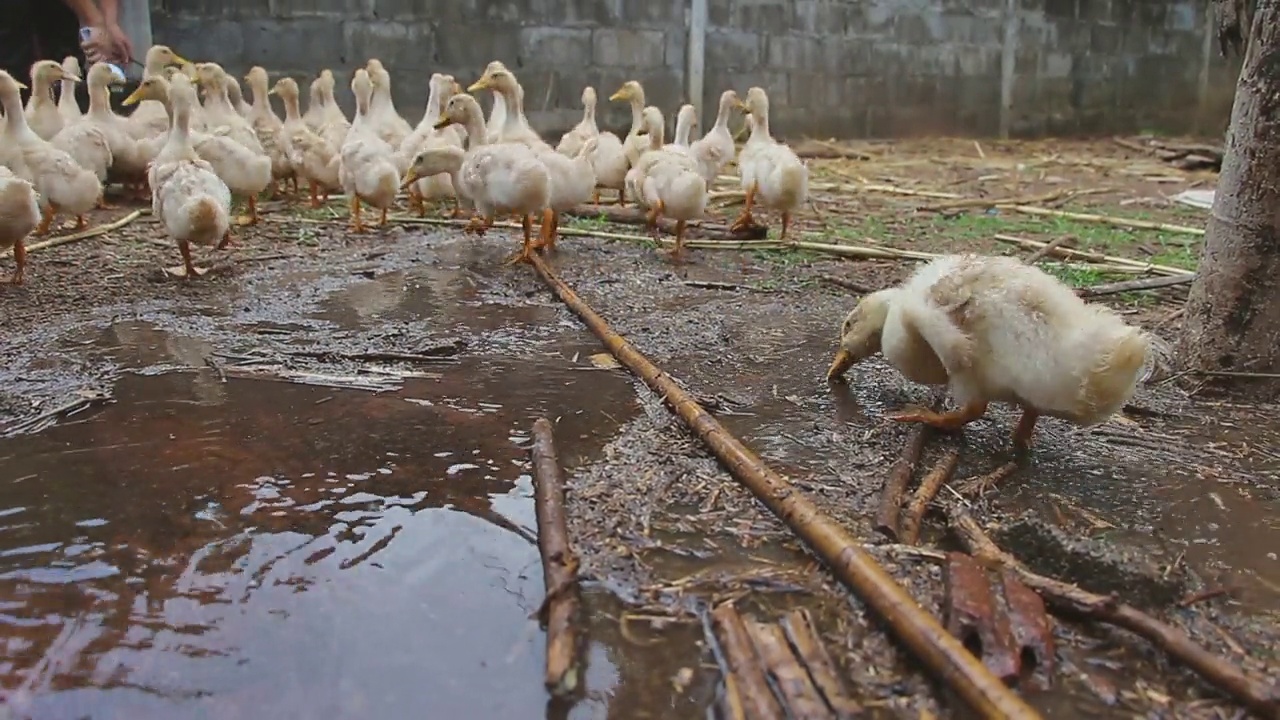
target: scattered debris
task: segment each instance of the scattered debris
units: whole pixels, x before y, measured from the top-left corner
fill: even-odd
[[[948,631],[962,641],[969,650],[982,659],[985,665],[1004,682],[1012,684],[1020,675],[1020,664],[1008,618],[997,604],[995,596],[984,569],[966,554],[949,552],[945,572],[945,594],[943,602],[945,622]]]

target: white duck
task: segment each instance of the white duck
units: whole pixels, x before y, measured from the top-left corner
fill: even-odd
[[[25,110],[26,119],[33,132],[46,141],[51,140],[65,127],[65,121],[58,109],[53,97],[53,87],[55,82],[69,81],[72,83],[81,81],[78,75],[69,75],[60,64],[51,60],[40,60],[32,65],[30,70],[32,88]]]
[[[370,115],[373,86],[369,73],[362,68],[355,72],[351,86],[357,106],[355,118],[341,146],[340,182],[350,202],[351,230],[358,233],[365,230],[361,215],[361,202],[371,205],[382,211],[378,227],[385,226],[388,208],[394,203],[401,181],[394,159],[394,150],[377,132]]]
[[[66,57],[61,64],[66,75],[62,81],[57,105],[59,113],[63,117],[64,123],[69,125],[80,119],[83,114],[75,95],[75,81],[69,77],[81,77],[79,60],[72,55]]]
[[[16,285],[23,284],[26,261],[25,239],[39,223],[41,215],[36,192],[32,184],[26,180],[18,177],[7,167],[0,165],[0,252],[11,248],[15,262],[15,269],[10,282]]]
[[[808,169],[791,148],[771,138],[769,123],[769,103],[766,92],[760,87],[751,87],[742,108],[747,112],[751,133],[739,156],[738,162],[741,174],[741,185],[745,193],[744,210],[733,226],[736,230],[754,224],[751,211],[757,199],[767,208],[781,213],[782,223],[780,238],[785,240],[792,214],[802,208],[808,200]]]

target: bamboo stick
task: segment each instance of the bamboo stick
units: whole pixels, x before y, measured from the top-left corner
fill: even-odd
[[[1111,597],[1089,592],[1077,586],[1039,575],[1026,568],[1017,558],[1005,552],[994,543],[967,510],[957,504],[948,505],[949,525],[972,555],[985,563],[1004,567],[1014,572],[1023,583],[1034,590],[1056,609],[1126,629],[1146,639],[1172,657],[1187,666],[1207,682],[1264,718],[1280,718],[1280,686],[1246,675],[1243,670],[1210,653],[1181,631]]]
[[[117,220],[81,231],[30,244],[25,246],[26,252],[30,253],[99,236],[121,228],[131,223],[143,214],[141,210],[134,210]]]
[[[912,545],[918,543],[923,516],[930,502],[934,499],[941,488],[952,476],[958,464],[960,451],[952,449],[925,475],[907,507],[901,525],[901,543]]]
[[[789,717],[799,720],[835,720],[836,716],[833,709],[829,707],[813,683],[809,674],[792,651],[781,627],[771,623],[761,623],[749,618],[744,623],[756,652],[779,694],[783,699]]]
[[[613,223],[639,225],[647,223],[646,212],[639,208],[602,205],[584,204],[563,213],[568,216],[586,218],[600,218]],[[756,224],[738,231],[732,230],[729,226],[708,224],[702,221],[695,221],[687,224],[686,232],[694,236],[716,239],[733,240],[755,240],[764,239],[767,235],[767,227]],[[674,233],[676,229],[676,221],[666,218],[660,218],[657,225],[666,233]]]
[[[577,574],[579,562],[568,538],[564,494],[565,476],[557,458],[551,422],[540,417],[533,425],[532,438],[533,479],[535,487],[535,512],[538,531],[538,545],[542,561],[546,594],[543,607],[547,629],[545,685],[553,695],[559,697],[569,696],[579,688],[581,663],[579,652],[580,643],[575,623],[579,608],[579,592]]]
[[[796,608],[789,612],[783,619],[781,624],[791,647],[800,661],[806,668],[814,685],[835,713],[837,720],[849,720],[862,715],[863,709],[850,696],[825,647],[820,640],[810,614],[805,608]]]
[[[1090,286],[1079,288],[1077,292],[1083,297],[1093,297],[1126,292],[1150,290],[1191,283],[1195,278],[1195,274],[1179,276],[1168,276],[1124,281]]]
[[[1090,252],[1058,247],[1049,252],[1056,257],[1066,260],[1082,260],[1088,262],[1115,264],[1165,275],[1178,276],[1194,274],[1194,271],[1153,263],[1146,263],[1128,258],[1119,257]],[[1005,234],[995,234],[993,238],[1003,243],[1016,245],[1029,249],[1040,249],[1049,244],[1038,241]]]
[[[730,601],[717,606],[711,613],[712,623],[718,634],[728,668],[726,675],[726,685],[731,680],[745,711],[745,717],[755,720],[784,720],[786,714],[771,690],[766,674],[743,619]]]
[[[1080,213],[1026,205],[1010,205],[1004,207],[1026,214],[1064,218],[1082,222],[1088,222],[1129,228],[1150,230],[1199,236],[1205,236],[1204,229],[1173,224],[1086,213]]]
[[[679,417],[713,451],[730,473],[785,523],[827,564],[831,571],[878,615],[913,655],[942,682],[954,689],[962,700],[983,716],[997,718],[1039,718],[1038,713],[998,680],[905,591],[844,528],[820,512],[814,502],[771,469],[723,427],[671,378],[648,360],[614,330],[551,271],[542,258],[535,254],[531,263],[547,285],[584,322],[618,360],[656,392],[664,396]]]
[[[930,431],[928,425],[921,424],[913,428],[900,456],[890,472],[883,487],[875,520],[874,528],[892,542],[897,542],[899,537],[898,521],[904,496],[921,457]]]

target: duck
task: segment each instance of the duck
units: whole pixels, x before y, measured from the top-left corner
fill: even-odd
[[[165,144],[149,168],[148,178],[152,193],[152,211],[170,236],[177,242],[184,264],[185,278],[189,280],[201,274],[192,261],[190,244],[225,247],[230,237],[230,219],[231,191],[214,171],[213,167],[199,156],[191,143],[189,123],[193,109],[198,103],[195,87],[185,75],[178,74],[168,81],[156,76],[144,80],[139,90],[150,81],[152,88],[159,87],[158,82],[166,82],[168,101],[172,118],[171,127]]]
[[[220,65],[206,62],[195,65],[198,83],[204,91],[204,120],[211,133],[228,136],[255,154],[265,156],[265,150],[249,120],[240,115],[231,105],[227,89],[230,78]]]
[[[792,214],[800,209],[808,200],[808,170],[792,149],[771,137],[769,123],[769,101],[766,93],[761,87],[751,87],[741,108],[748,116],[750,135],[738,158],[742,188],[745,193],[744,210],[732,226],[736,231],[753,225],[752,209],[757,198],[766,208],[781,212],[782,225],[780,239],[785,240]]]
[[[735,159],[736,147],[733,137],[728,128],[728,122],[733,112],[741,103],[736,91],[731,89],[723,92],[720,97],[717,115],[713,127],[701,138],[693,142],[690,147],[691,153],[699,164],[702,176],[708,183],[712,183],[726,165]]]
[[[463,195],[455,188],[459,187],[459,174],[466,159],[466,151],[461,147],[446,143],[432,144],[428,143],[424,148],[418,151],[410,161],[403,178],[401,189],[413,193],[415,187],[426,183],[439,182],[441,186],[447,185],[451,195],[457,199],[453,216],[459,218],[462,214]],[[425,216],[425,207],[420,207],[420,214]]]
[[[58,110],[64,121],[64,125],[68,125],[77,121],[84,115],[75,95],[75,81],[68,78],[81,77],[81,67],[78,58],[71,54],[63,59],[62,65],[65,75],[61,82],[59,95],[57,104]]]
[[[499,61],[494,61],[489,64],[481,77],[466,90],[471,93],[483,90],[490,90],[502,99],[504,110],[502,123],[497,129],[497,137],[489,142],[515,142],[524,144],[536,150],[553,150],[529,124],[523,112],[523,89],[514,74]]]
[[[506,124],[507,110],[505,101],[500,94],[495,91],[492,95],[492,105],[485,125],[486,135],[486,142],[491,143],[498,142],[501,131]],[[482,77],[506,68],[504,64],[496,60],[490,62],[482,73]],[[477,91],[468,89],[468,93]]]
[[[1085,303],[1073,290],[1044,271],[1013,258],[965,254],[940,257],[920,267],[901,285],[864,296],[842,322],[838,351],[827,373],[828,380],[838,380],[854,365],[878,352],[909,380],[926,385],[946,385],[959,409],[943,413],[916,408],[889,416],[899,422],[920,422],[941,429],[956,430],[984,415],[990,402],[1007,402],[1021,407],[1022,415],[1012,434],[1015,447],[1028,448],[1039,416],[1056,417],[1086,428],[1107,420],[1132,397],[1150,352],[1150,336],[1126,323],[1105,305]]]
[[[677,112],[677,119],[673,141],[665,146],[668,149],[688,154],[690,147],[692,134],[697,128],[698,121],[696,108],[691,104],[683,104]]]
[[[392,94],[391,77],[381,61],[375,58],[367,61],[366,68],[373,86],[373,93],[370,105],[370,119],[376,132],[381,139],[393,148],[398,148],[412,132],[413,128],[396,110]]]
[[[145,182],[146,166],[155,153],[147,153],[132,134],[132,127],[129,119],[116,114],[110,105],[110,88],[123,85],[125,77],[109,63],[98,62],[91,65],[86,75],[89,99],[88,111],[79,122],[70,126],[55,138],[55,144],[67,151],[84,166],[99,171],[98,164],[105,158],[100,149],[95,149],[100,138],[107,146],[108,169],[105,181],[139,185]]]
[[[483,112],[475,98],[468,94],[459,94],[448,100],[443,117],[435,124],[438,130],[453,124],[462,124],[467,131],[468,145],[462,165],[454,175],[457,193],[471,202],[478,213],[465,230],[482,234],[498,214],[520,216],[523,233],[523,249],[508,262],[531,262],[534,248],[532,238],[532,216],[536,214],[544,216],[550,204],[551,178],[546,167],[529,146],[519,143],[487,143]]]
[[[64,81],[77,82],[81,79],[76,75],[68,75],[60,63],[50,60],[39,60],[32,65],[30,71],[32,87],[25,110],[26,120],[33,132],[43,140],[51,140],[65,127],[65,120],[59,111],[53,97],[53,83]]]
[[[48,233],[53,220],[60,211],[76,216],[78,230],[87,227],[85,214],[96,205],[102,193],[102,183],[93,171],[80,166],[72,156],[41,138],[28,126],[21,102],[20,91],[25,86],[6,72],[0,70],[0,96],[5,116],[5,128],[0,140],[0,145],[8,146],[6,155],[15,155],[23,173],[9,165],[19,177],[25,172],[38,193],[42,212],[42,219],[36,230],[39,235]]]
[[[293,179],[296,188],[296,180],[293,169],[286,152],[276,143],[284,123],[273,110],[270,100],[269,78],[266,69],[260,66],[252,66],[244,78],[249,87],[252,101],[245,116],[249,121],[265,152],[271,161],[273,181],[286,183]],[[294,86],[296,91],[297,86],[295,81]]]
[[[660,110],[651,106],[644,109],[640,137],[648,137],[650,147],[628,173],[628,183],[637,201],[649,209],[646,219],[656,237],[659,232],[658,220],[663,217],[676,219],[675,246],[671,254],[672,261],[681,262],[684,258],[684,235],[688,221],[703,217],[708,200],[707,184],[698,171],[697,165],[685,147],[663,144],[664,123]]]
[[[137,140],[167,134],[169,126],[168,115],[163,105],[153,101],[141,102],[129,118],[131,135]],[[162,74],[166,66],[190,64],[188,60],[179,55],[166,45],[152,45],[145,54],[142,75],[142,79]]]
[[[26,262],[25,240],[40,222],[41,214],[36,191],[32,183],[14,174],[8,167],[0,165],[0,251],[12,249],[15,262],[15,270],[10,280],[10,284],[23,285]]]
[[[630,130],[623,142],[628,163],[634,165],[642,154],[648,150],[650,146],[649,139],[642,136],[641,129],[644,125],[643,112],[645,107],[645,92],[641,84],[635,80],[628,80],[609,98],[611,102],[624,101],[628,102],[631,108],[632,122]]]
[[[594,87],[588,86],[582,90],[581,101],[583,108],[583,117],[577,124],[562,136],[556,147],[556,151],[568,157],[575,157],[587,139],[597,137],[599,132],[595,117],[597,102],[597,95]]]
[[[310,196],[310,207],[320,208],[322,198],[326,200],[330,192],[341,188],[340,175],[341,158],[337,149],[328,143],[307,126],[300,112],[299,104],[300,88],[292,78],[284,77],[278,80],[269,92],[281,98],[285,108],[285,117],[272,144],[285,154],[289,167],[296,178],[307,182]]]
[[[248,119],[250,107],[246,102],[244,98],[242,87],[234,76],[227,75],[226,80],[227,95],[229,103],[234,110],[242,117]]]
[[[309,86],[308,106],[303,116],[304,121],[313,132],[318,130],[325,117],[324,96],[322,85],[327,81],[332,85],[334,81],[332,70],[324,69],[316,78],[312,80]]]
[[[340,148],[340,179],[342,187],[350,202],[351,231],[360,233],[365,231],[361,215],[361,202],[371,205],[381,210],[379,228],[386,224],[387,210],[395,201],[401,182],[392,146],[378,134],[371,113],[371,103],[374,87],[367,69],[361,68],[354,73],[351,88],[356,100],[356,113],[355,118]]]
[[[332,147],[340,148],[351,126],[350,122],[334,98],[335,82],[332,70],[324,69],[311,86],[312,92],[319,92],[320,104],[316,115],[317,121],[314,131]]]
[[[117,165],[111,146],[111,138],[108,132],[86,115],[78,119],[68,122],[60,132],[50,141],[53,146],[67,153],[82,167],[93,171],[99,182],[104,184],[109,180],[111,168]],[[102,94],[101,104],[107,104],[106,96],[109,78],[104,79],[101,72],[90,74],[90,95]],[[120,132],[130,149],[134,148],[136,144],[125,132]],[[97,207],[104,208],[108,207],[100,195]],[[139,180],[135,174],[131,179]],[[123,124],[123,118],[117,118]]]
[[[234,196],[245,198],[250,214],[236,219],[238,225],[254,224],[258,221],[257,196],[270,185],[272,180],[270,159],[247,148],[228,135],[203,133],[190,128],[190,116],[187,117],[186,141],[198,157],[208,165]],[[169,81],[160,76],[144,79],[135,91],[123,102],[128,106],[143,100],[160,101],[171,115],[174,111],[171,94],[174,82],[181,82],[184,86],[192,84],[185,74],[177,73]],[[166,136],[160,145],[143,154],[156,159],[169,145],[170,136]],[[145,146],[155,141],[147,140],[140,143]]]
[[[453,132],[462,126],[450,125],[441,130],[435,129],[445,105],[451,97],[461,91],[454,76],[434,72],[428,83],[429,95],[423,118],[410,136],[405,139],[399,150],[402,170],[406,173],[420,151],[437,147],[463,149],[465,132]],[[433,173],[417,173],[420,179],[404,186],[408,191],[410,203],[422,217],[426,214],[425,200],[457,197],[451,176],[442,170]],[[461,213],[461,205],[455,205],[453,216],[458,217]],[[437,164],[444,160],[433,160]]]

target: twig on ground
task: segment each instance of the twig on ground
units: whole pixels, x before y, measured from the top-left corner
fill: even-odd
[[[861,294],[869,294],[876,291],[875,289],[863,284],[848,280],[829,275],[819,275],[820,281]]]
[[[893,542],[900,542],[900,537],[898,521],[904,498],[908,487],[923,453],[924,447],[932,430],[926,424],[920,424],[911,429],[908,440],[892,469],[883,487],[875,520],[874,529]],[[935,400],[935,409],[940,401]]]
[[[1073,236],[1064,234],[1055,238],[1029,255],[1024,262],[1028,265],[1034,265],[1042,259],[1059,248],[1061,246],[1074,240]]]
[[[30,253],[99,236],[122,228],[136,220],[144,213],[140,210],[135,210],[112,222],[103,224],[67,235],[55,237],[50,239],[30,244],[25,246],[26,252]]]
[[[948,509],[949,525],[969,552],[983,562],[1007,568],[1015,573],[1022,582],[1039,594],[1055,609],[1126,629],[1146,639],[1169,655],[1194,671],[1203,679],[1262,717],[1280,718],[1280,687],[1261,679],[1250,677],[1240,668],[1214,655],[1195,643],[1183,632],[1109,596],[1094,594],[1074,585],[1036,574],[995,544],[968,511],[956,504],[949,504]]]
[[[1163,265],[1143,262],[1127,258],[1111,256],[1089,252],[1059,247],[1049,251],[1053,256],[1067,260],[1079,260],[1098,263],[1109,263],[1156,273],[1163,275],[1182,276],[1193,275],[1194,271]],[[992,237],[998,241],[1019,246],[1030,249],[1040,249],[1049,244],[1038,241],[1005,234],[997,234]]]
[[[543,258],[535,253],[530,262],[552,291],[593,331],[614,357],[664,398],[681,420],[700,437],[736,480],[752,492],[772,512],[789,526],[846,586],[850,588],[936,678],[955,691],[966,704],[984,716],[1036,718],[1039,714],[1000,682],[905,591],[841,525],[821,512],[810,498],[769,467],[700,406],[671,375],[660,370],[617,333],[550,270]]]
[[[912,545],[918,543],[923,516],[929,504],[936,496],[941,488],[955,472],[959,459],[959,449],[950,449],[925,476],[907,506],[902,520],[900,534],[902,543]]]
[[[1027,205],[1009,205],[1010,209],[1026,214],[1056,217],[1078,221],[1110,225],[1120,227],[1151,230],[1199,236],[1206,234],[1204,229],[1166,223],[1109,216],[1097,214],[1071,212]]]
[[[1120,293],[1159,289],[1193,282],[1196,276],[1193,274],[1177,276],[1164,276],[1102,284],[1078,288],[1077,293],[1083,297],[1094,297]]]
[[[533,425],[532,463],[539,551],[542,559],[546,595],[543,605],[547,630],[545,685],[554,696],[563,697],[573,693],[579,688],[581,669],[580,651],[581,641],[575,622],[579,613],[578,559],[568,538],[565,505],[565,476],[557,458],[551,422],[540,417]]]

